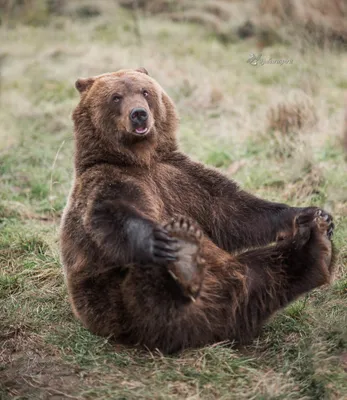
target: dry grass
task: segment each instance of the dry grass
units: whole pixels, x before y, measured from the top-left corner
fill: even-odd
[[[285,100],[280,101],[270,107],[267,113],[267,126],[268,130],[279,131],[282,135],[294,134],[311,129],[318,123],[318,116],[314,104],[311,98],[301,91],[296,91],[294,92],[290,92]]]
[[[203,26],[224,43],[233,42],[239,37],[247,38],[251,36],[255,36],[258,48],[264,48],[276,42],[287,41],[296,41],[305,37],[306,46],[315,43],[324,46],[333,42],[337,45],[345,45],[347,41],[347,0],[336,0],[332,1],[316,0],[303,1],[299,0],[220,0],[216,1],[204,0],[173,1],[169,0],[148,0],[144,1],[132,0],[122,0],[118,2],[124,7],[134,10],[139,9],[151,14],[162,14],[175,21],[182,21],[195,23]]]
[[[342,143],[345,150],[347,156],[347,92],[345,95],[345,109],[344,122],[342,136]]]
[[[41,20],[7,21],[1,25],[0,166],[0,399],[43,399],[60,398],[93,399],[342,399],[347,397],[346,355],[347,351],[347,246],[347,167],[341,142],[341,129],[344,119],[343,97],[347,86],[347,55],[313,46],[302,53],[299,47],[276,43],[263,57],[294,60],[291,65],[250,65],[247,61],[250,53],[257,53],[257,41],[241,41],[225,44],[200,25],[173,21],[163,15],[137,14],[107,0],[97,2],[69,2],[64,15],[41,14]],[[336,222],[335,243],[338,249],[336,281],[331,287],[318,290],[296,302],[269,322],[259,339],[247,348],[237,349],[225,343],[171,357],[138,349],[124,348],[87,333],[73,317],[69,306],[58,254],[58,224],[71,182],[73,150],[71,112],[78,100],[74,87],[74,79],[124,67],[145,66],[175,100],[181,117],[180,147],[194,158],[221,168],[247,189],[258,195],[272,200],[299,205],[322,205],[334,214]],[[276,114],[272,121],[295,130],[295,135],[269,132],[269,108],[277,103],[294,111]],[[238,2],[205,2],[198,8],[221,20],[228,14],[217,10],[226,3],[231,16]]]
[[[272,24],[277,20],[277,26],[284,23],[291,25],[296,29],[301,29],[302,33],[306,32],[306,34],[313,36],[315,40],[319,40],[323,45],[325,41],[339,41],[346,44],[347,38],[347,4],[346,0],[336,0],[327,2],[323,0],[311,0],[303,2],[299,0],[262,0],[260,6],[260,14],[263,16],[271,16]]]

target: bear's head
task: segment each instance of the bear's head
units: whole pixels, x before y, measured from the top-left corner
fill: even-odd
[[[174,104],[158,83],[150,77],[144,67],[134,70],[122,70],[93,77],[78,79],[75,85],[81,96],[80,101],[73,114],[77,150],[76,155],[77,167],[82,168],[101,162],[106,162],[124,165],[150,165],[154,159],[163,158],[170,152],[176,150],[176,134],[178,119]]]

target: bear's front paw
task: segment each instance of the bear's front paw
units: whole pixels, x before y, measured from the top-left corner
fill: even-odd
[[[169,262],[177,260],[177,252],[179,248],[177,239],[173,238],[164,227],[146,220],[140,220],[136,219],[136,220],[128,222],[127,229],[127,234],[132,260],[137,263],[144,264],[154,264],[165,265]]]
[[[202,236],[201,230],[189,219],[185,217],[181,217],[164,226],[172,237],[177,239],[180,249],[178,252],[178,260],[169,263],[168,268],[169,272],[181,288],[184,295],[194,301],[199,294],[201,288],[204,275],[205,263],[200,254],[200,247]]]
[[[150,241],[149,247],[152,257],[154,263],[161,264],[166,264],[169,262],[176,261],[178,258],[178,253],[177,253],[180,248],[177,239],[171,237],[167,230],[161,227],[162,226],[158,226],[153,229],[153,233]]]

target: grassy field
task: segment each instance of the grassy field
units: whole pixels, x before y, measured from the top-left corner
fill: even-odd
[[[110,1],[103,3],[101,15],[90,18],[57,17],[27,25],[0,25],[1,82],[0,87],[0,399],[343,399],[347,398],[347,166],[340,140],[344,116],[344,93],[347,88],[347,54],[324,49],[278,45],[263,50],[263,58],[292,59],[292,64],[253,66],[246,62],[251,52],[259,53],[251,40],[224,45],[202,27],[169,21],[162,17],[141,16],[139,20]],[[139,349],[122,348],[90,334],[73,317],[69,306],[59,258],[58,237],[59,221],[72,179],[73,149],[71,113],[79,98],[73,84],[77,78],[120,69],[118,68],[144,66],[165,88],[177,104],[181,118],[180,147],[193,157],[221,169],[248,190],[262,197],[295,205],[319,205],[332,212],[336,219],[335,243],[339,251],[333,286],[317,290],[297,301],[270,321],[253,345],[238,350],[225,343],[169,357]],[[312,123],[290,134],[281,134],[269,128],[280,102],[291,108],[293,104],[315,116]]]

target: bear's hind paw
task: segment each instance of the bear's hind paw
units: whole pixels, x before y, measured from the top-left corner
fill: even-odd
[[[205,263],[200,254],[200,248],[202,236],[202,232],[198,226],[193,221],[188,218],[180,217],[165,225],[165,229],[169,232],[170,236],[178,240],[180,250],[177,252],[178,260],[168,264],[168,271],[180,287],[184,296],[190,298],[193,302],[197,298],[200,292],[204,275]]]

